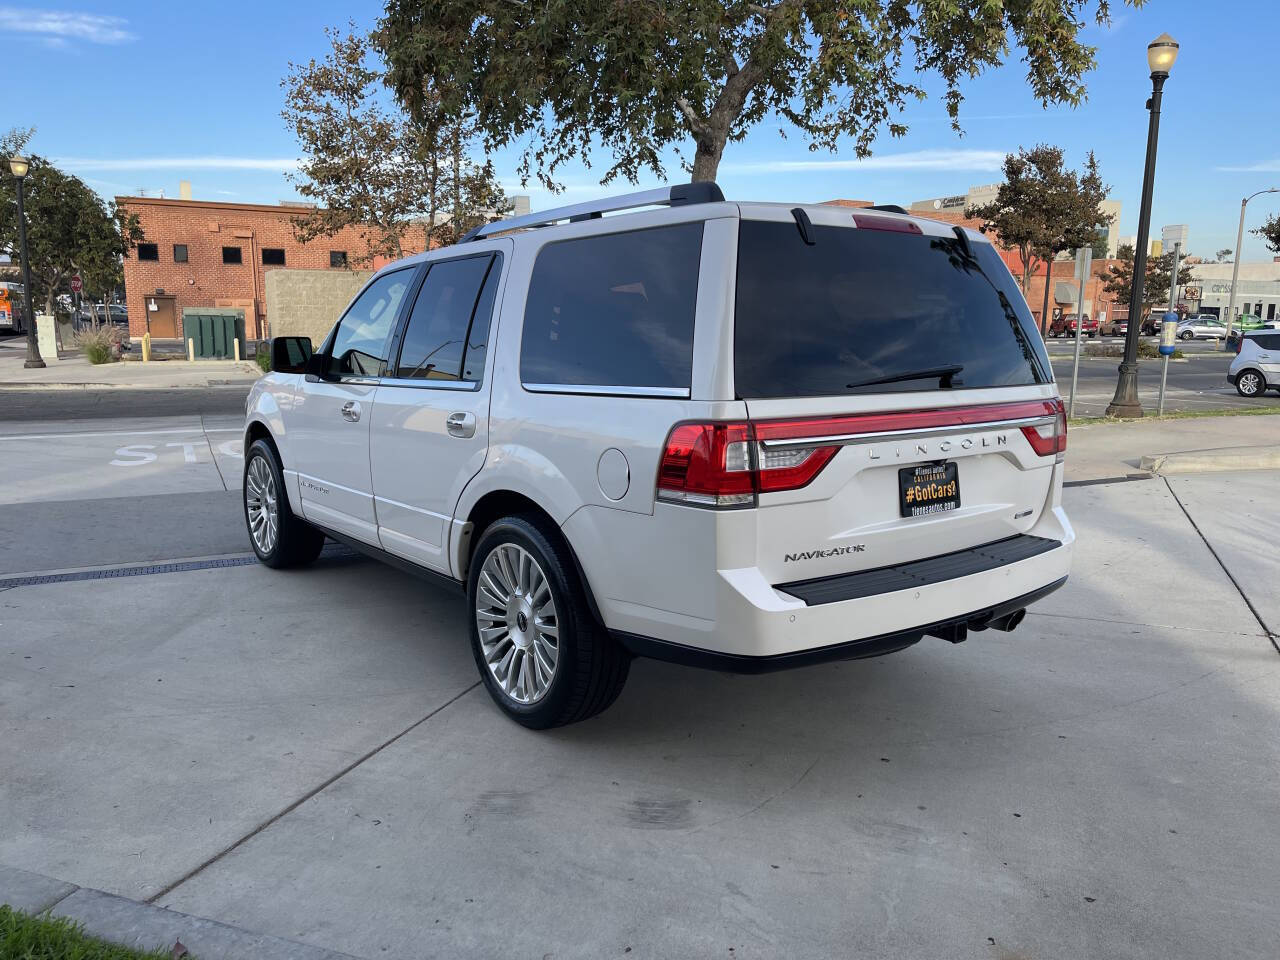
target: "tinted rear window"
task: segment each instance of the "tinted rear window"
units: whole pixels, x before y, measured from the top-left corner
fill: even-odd
[[[694,321],[703,226],[698,222],[552,243],[540,251],[534,266],[527,300],[521,351],[521,378],[526,385],[568,385],[687,389],[691,383]]]
[[[1280,333],[1253,333],[1245,335],[1250,339],[1256,342],[1259,348],[1266,350],[1273,350],[1280,349]]]
[[[814,226],[814,245],[806,245],[793,223],[742,221],[739,230],[735,339],[735,381],[740,398],[768,398],[975,388],[1034,384],[1051,380],[1050,365],[1026,304],[1006,267],[988,243],[971,242],[972,259],[955,239],[879,230]]]

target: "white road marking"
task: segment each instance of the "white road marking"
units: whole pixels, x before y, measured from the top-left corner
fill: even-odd
[[[185,463],[197,463],[194,447],[196,445],[192,442],[182,441],[184,442],[171,442],[166,444],[167,447],[182,447],[184,452]]]
[[[150,452],[156,446],[152,444],[141,444],[119,448],[115,452],[116,459],[110,460],[110,465],[122,467],[133,467],[157,461],[157,454]],[[119,459],[123,457],[132,457],[140,459],[127,460]]]

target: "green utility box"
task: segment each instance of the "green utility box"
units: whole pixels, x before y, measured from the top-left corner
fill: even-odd
[[[244,310],[240,308],[182,308],[183,340],[192,341],[194,356],[198,359],[232,359],[235,355],[234,341],[239,341],[239,355],[242,360],[247,356],[245,334]]]

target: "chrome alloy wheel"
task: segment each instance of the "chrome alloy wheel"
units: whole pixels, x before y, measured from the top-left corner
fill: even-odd
[[[1261,392],[1262,384],[1262,380],[1259,374],[1249,371],[1239,375],[1237,385],[1241,394],[1245,396],[1253,396],[1257,395]]]
[[[555,605],[547,577],[535,558],[525,549],[515,543],[501,543],[487,555],[478,578],[475,616],[483,657],[493,677],[508,697],[520,704],[532,704],[544,697],[554,680],[558,659],[558,623]]]
[[[276,484],[270,467],[262,456],[256,456],[250,463],[246,474],[245,491],[245,501],[251,536],[260,553],[269,555],[277,543],[279,529],[279,510]]]

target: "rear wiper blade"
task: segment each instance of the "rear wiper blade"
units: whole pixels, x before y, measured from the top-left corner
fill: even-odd
[[[951,365],[942,367],[906,372],[847,384],[846,389],[916,380],[939,379],[941,388],[950,388],[952,384],[952,378],[963,370],[963,365]]]

